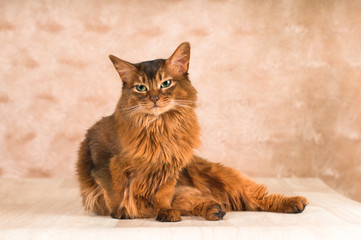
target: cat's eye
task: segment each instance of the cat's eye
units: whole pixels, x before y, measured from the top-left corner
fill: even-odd
[[[145,92],[147,90],[146,86],[142,85],[135,85],[136,90],[140,92]]]
[[[161,85],[161,88],[166,88],[170,86],[172,82],[171,80],[166,80],[168,81],[164,81]]]

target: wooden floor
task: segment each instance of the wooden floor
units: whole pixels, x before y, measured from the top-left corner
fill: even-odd
[[[183,221],[176,223],[161,223],[151,219],[125,220],[116,220],[109,217],[96,216],[83,210],[76,181],[69,179],[0,179],[0,239],[88,239],[203,239],[273,239],[361,239],[361,203],[350,200],[333,191],[320,180],[315,178],[300,179],[296,178],[284,179],[255,179],[259,183],[263,183],[273,192],[283,193],[287,195],[301,195],[306,196],[310,203],[302,214],[285,214],[258,212],[228,212],[224,220],[213,222],[207,221],[199,217],[183,217]]]

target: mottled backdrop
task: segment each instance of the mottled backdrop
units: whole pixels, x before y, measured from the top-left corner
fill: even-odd
[[[168,57],[182,41],[189,41],[192,45],[190,77],[199,92],[199,107],[197,111],[202,129],[203,145],[198,154],[213,161],[232,166],[253,177],[319,177],[340,192],[361,202],[361,1],[314,0],[274,1],[200,1],[196,0],[184,1],[49,1],[0,0],[0,177],[70,177],[74,175],[77,148],[86,131],[97,119],[112,113],[121,90],[121,82],[108,57],[110,53],[132,62]]]

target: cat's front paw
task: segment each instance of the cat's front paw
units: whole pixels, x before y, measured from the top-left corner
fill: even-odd
[[[159,212],[157,218],[156,216],[156,220],[163,222],[177,222],[181,220],[181,216],[180,212],[173,209],[161,209]]]
[[[122,209],[119,209],[116,211],[110,214],[111,217],[117,219],[131,219],[130,215],[129,215],[127,210],[124,208],[120,208]]]
[[[285,201],[284,206],[283,204],[284,209],[283,209],[285,213],[299,213],[303,212],[308,203],[307,199],[303,197],[297,196],[295,197],[291,197],[286,200]]]

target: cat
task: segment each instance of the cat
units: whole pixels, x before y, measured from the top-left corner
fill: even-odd
[[[280,194],[269,194],[266,188],[245,177],[235,170],[218,163],[212,163],[193,154],[200,144],[200,129],[195,112],[197,92],[190,82],[188,75],[190,56],[190,44],[184,41],[169,58],[131,64],[112,55],[109,56],[123,83],[121,96],[113,114],[103,118],[90,128],[80,146],[78,154],[77,172],[84,208],[100,215],[110,216],[117,219],[152,218],[162,222],[176,222],[181,220],[181,216],[200,216],[212,221],[222,219],[227,211],[263,211],[289,213],[301,213],[309,202],[303,196],[287,197]]]

